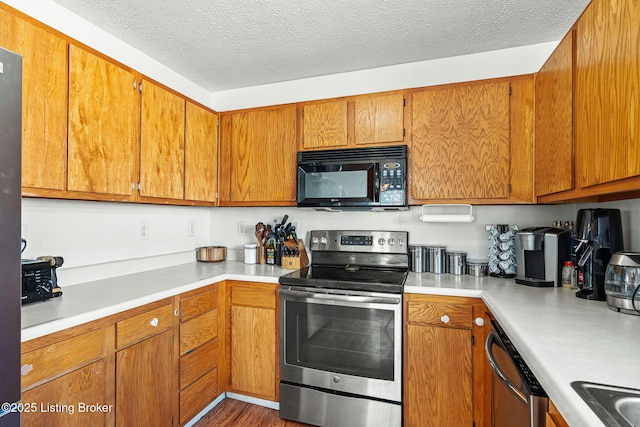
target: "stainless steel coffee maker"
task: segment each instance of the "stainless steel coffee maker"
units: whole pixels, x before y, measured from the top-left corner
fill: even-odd
[[[575,257],[578,276],[578,285],[579,289],[575,296],[586,299],[604,301],[606,297],[604,285],[606,268],[613,253],[624,250],[620,209],[609,209],[593,208],[591,209],[579,209],[577,216],[574,232],[574,244],[571,256]]]

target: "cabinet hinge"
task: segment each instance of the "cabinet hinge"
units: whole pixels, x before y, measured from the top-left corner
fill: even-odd
[[[510,84],[509,89],[509,94],[511,97],[512,93],[512,87]]]
[[[219,194],[217,191],[215,194],[215,198],[218,199],[219,198]]]
[[[305,108],[301,109],[301,116],[304,117],[304,109]]]
[[[512,191],[512,185],[510,184],[508,184],[508,189],[509,195]]]
[[[402,133],[403,139],[406,135],[406,130],[407,129],[403,128]]]
[[[471,342],[472,346],[475,346],[475,338],[473,334],[471,337]]]
[[[406,100],[403,96],[403,107],[406,107]]]

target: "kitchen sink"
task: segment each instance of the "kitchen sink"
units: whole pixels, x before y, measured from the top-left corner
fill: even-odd
[[[570,384],[589,406],[607,426],[616,427],[640,427],[640,390],[601,384],[577,381]]]

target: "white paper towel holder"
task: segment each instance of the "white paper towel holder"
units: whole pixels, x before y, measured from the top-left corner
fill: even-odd
[[[422,206],[421,214],[419,218],[420,222],[434,223],[432,222],[447,223],[469,223],[474,221],[473,208],[471,204],[428,204]],[[426,207],[427,212],[424,211]]]

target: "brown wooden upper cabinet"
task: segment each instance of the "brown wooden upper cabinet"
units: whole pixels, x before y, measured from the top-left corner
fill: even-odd
[[[534,84],[532,74],[504,79],[497,79],[416,89],[412,95],[412,138],[409,155],[409,204],[453,202],[487,204],[514,203],[533,203],[533,160]]]
[[[404,94],[400,92],[364,95],[341,98],[329,101],[315,101],[302,104],[300,111],[301,135],[301,150],[343,148],[350,148],[367,144],[388,145],[405,142],[404,123]]]
[[[404,129],[404,109],[405,101],[402,93],[388,95],[360,96],[355,98],[355,145],[372,144],[390,144],[403,142],[405,134]]]
[[[218,186],[218,115],[191,102],[187,101],[185,127],[185,199],[197,201],[212,202],[217,200]]]
[[[573,40],[574,31],[570,31],[564,38],[536,76],[535,87],[535,190],[537,196],[550,194],[573,189],[574,185],[573,156]]]
[[[347,111],[347,100],[339,100],[337,101],[313,103],[305,105],[302,109],[302,144],[305,149],[310,149],[321,148],[325,149],[332,148],[343,148],[347,146],[348,140]]]
[[[267,205],[294,206],[296,199],[296,123],[297,109],[294,104],[276,107],[225,113],[221,114],[220,143],[220,204],[226,206],[254,206]]]
[[[147,80],[143,79],[140,84],[141,99],[140,178],[140,195],[144,197],[154,197],[172,199],[184,199],[185,117],[185,100],[168,90]]]
[[[68,80],[67,45],[64,39],[12,14],[0,7],[0,46],[20,54],[23,58],[22,145],[22,184],[24,188],[62,190],[66,189],[67,118],[67,88]]]
[[[410,187],[412,200],[505,198],[509,197],[509,151],[510,147],[509,108],[509,82],[486,83],[428,88],[414,93],[412,105],[413,109],[413,139],[410,156]]]
[[[137,109],[138,92],[133,73],[74,44],[69,45],[69,125],[68,148],[68,190],[82,192],[120,195],[125,200],[131,200],[135,193],[132,184],[135,180],[137,149],[137,120],[139,116]]]
[[[587,187],[610,182],[640,175],[640,112],[639,107],[640,81],[640,4],[635,0],[612,0],[608,1],[592,1],[578,21],[576,43],[576,79],[575,96],[576,120],[575,133],[576,155],[576,183],[578,187]],[[635,185],[619,187],[615,190],[638,190],[637,181]]]

